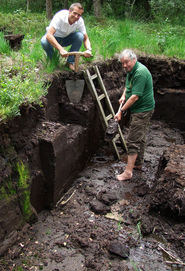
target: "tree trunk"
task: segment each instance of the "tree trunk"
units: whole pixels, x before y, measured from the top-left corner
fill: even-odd
[[[93,0],[93,4],[94,12],[95,17],[100,18],[101,16],[101,0]]]
[[[52,0],[46,0],[46,14],[48,19],[52,19]]]
[[[64,0],[64,4],[63,8],[66,9],[70,8],[69,7],[68,4],[68,0]]]
[[[149,17],[151,14],[151,10],[149,0],[126,0],[125,5],[126,9],[125,7],[125,13],[126,17],[131,17],[133,12],[133,10],[139,10],[139,11],[143,10],[143,15],[144,13],[146,17]]]
[[[135,5],[136,0],[126,0],[125,7],[125,16],[127,17],[131,17],[134,5]]]
[[[27,0],[27,13],[30,9],[30,0]]]
[[[150,1],[148,0],[136,0],[136,6],[139,5],[137,6],[141,5],[139,6],[143,7],[144,11],[145,11],[146,17],[150,18],[149,17],[151,16],[151,12]]]

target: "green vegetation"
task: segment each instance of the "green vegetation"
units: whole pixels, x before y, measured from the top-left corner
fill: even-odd
[[[3,32],[0,32],[0,54],[3,54],[10,55],[10,51],[11,52],[9,44],[8,45],[7,41],[5,41]]]
[[[18,162],[17,165],[17,169],[19,176],[18,183],[18,187],[20,190],[22,194],[22,199],[21,197],[20,203],[22,207],[23,214],[25,219],[28,220],[31,214],[32,214],[30,202],[30,194],[28,181],[29,179],[29,173],[28,169],[22,162]]]
[[[10,196],[12,196],[16,194],[16,192],[13,186],[12,182],[8,181],[10,182],[6,182],[6,185],[1,187],[0,190],[0,200],[6,199],[7,200],[11,199],[10,198]]]
[[[37,75],[37,71],[35,68],[33,71],[29,61],[24,61],[20,65],[7,68],[1,67],[0,82],[0,119],[4,119],[8,117],[13,117],[20,114],[20,105],[35,102],[41,104],[40,97],[47,93],[43,89],[43,84],[42,80],[36,80]]]
[[[141,269],[137,267],[136,263],[132,261],[131,260],[131,264],[134,270],[135,271],[141,271]]]
[[[112,57],[116,52],[120,52],[124,48],[134,48],[147,54],[161,55],[183,59],[184,57],[185,40],[184,39],[185,31],[185,27],[179,26],[173,26],[167,21],[163,22],[163,25],[156,23],[135,22],[128,19],[124,20],[113,20],[109,19],[104,22],[100,23],[94,22],[94,25],[89,26],[88,31],[89,35],[94,42],[93,47],[93,54],[95,57],[99,55],[103,56],[104,59]]]
[[[17,183],[13,182],[10,178],[10,180],[5,180],[3,185],[1,186],[0,191],[0,200],[4,200],[4,199],[8,201],[10,200],[12,196],[19,195],[19,199],[22,210],[23,215],[26,221],[27,220],[28,221],[32,213],[30,201],[30,193],[29,184],[28,182],[30,177],[29,176],[29,171],[27,167],[27,166],[24,165],[23,162],[18,162],[15,169],[18,174],[18,179]]]
[[[137,224],[137,230],[139,237],[139,239],[142,239],[141,224],[140,220]]]
[[[7,199],[5,200],[9,201],[11,197],[12,196],[16,195],[16,190],[13,183],[12,183],[11,179],[9,180],[5,180],[4,184],[1,186],[0,191],[0,200]]]
[[[45,6],[45,1],[39,0],[32,4],[31,11],[26,12],[26,1],[20,0],[8,1],[0,0],[0,82],[0,120],[5,120],[11,118],[20,114],[20,105],[25,104],[36,103],[41,105],[41,97],[46,95],[48,86],[44,82],[45,75],[56,70],[66,70],[65,61],[57,53],[52,62],[48,61],[45,54],[40,44],[40,40],[45,32],[45,28],[49,24],[44,10]],[[120,5],[120,0],[114,1],[105,1],[105,5],[102,8],[103,14],[101,18],[97,19],[92,15],[92,4],[88,1],[83,1],[86,11],[84,17],[87,29],[92,44],[93,52],[93,57],[89,59],[81,58],[80,61],[82,65],[93,61],[110,58],[121,51],[124,48],[132,48],[137,50],[146,54],[160,55],[182,59],[184,59],[185,37],[184,15],[185,5],[179,0],[160,0],[160,4],[155,1],[150,1],[150,8],[149,15],[146,17],[146,11],[142,7],[132,6],[127,11],[126,5]],[[17,51],[12,50],[9,45],[4,39],[4,35],[9,33],[18,34],[24,34],[21,50]],[[53,7],[53,14],[57,10],[61,8],[61,4],[56,0]],[[178,19],[175,15],[174,9],[178,11]],[[174,12],[172,15],[172,7]]]
[[[121,222],[122,221],[118,221],[117,226],[118,231],[120,231],[122,229]]]
[[[17,266],[16,269],[13,270],[18,271],[23,271],[24,270],[23,267],[19,266]]]
[[[13,14],[6,14],[0,13],[0,29],[4,29],[5,34],[10,33],[15,33],[13,34],[21,33],[25,34],[21,50],[17,51],[12,50],[5,40],[3,38],[3,33],[0,31],[0,71],[1,69],[0,78],[0,120],[14,117],[20,114],[20,105],[25,104],[36,103],[41,105],[41,97],[47,94],[47,87],[44,83],[42,68],[40,71],[39,67],[44,62],[43,53],[40,44],[40,38],[43,34],[45,26],[42,28],[38,27],[38,22],[45,21],[45,15],[26,13],[21,10]]]

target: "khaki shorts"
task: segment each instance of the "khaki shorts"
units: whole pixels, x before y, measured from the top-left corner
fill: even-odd
[[[138,113],[131,113],[131,118],[129,127],[129,131],[127,139],[128,154],[133,154],[137,153],[138,155],[136,162],[136,165],[141,165],[143,162],[144,158],[144,154],[146,139],[146,135],[150,122],[150,120],[153,114],[154,110],[152,110],[150,111]]]

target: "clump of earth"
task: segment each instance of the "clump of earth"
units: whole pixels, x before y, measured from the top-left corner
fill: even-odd
[[[36,223],[32,225],[27,224],[19,234],[19,242],[14,244],[0,260],[0,271],[6,271],[15,270],[73,271],[145,271],[185,270],[185,245],[184,216],[169,215],[168,208],[161,208],[162,200],[173,191],[173,186],[165,184],[160,186],[157,182],[161,172],[159,165],[164,152],[176,145],[184,144],[183,137],[178,130],[169,128],[167,124],[159,121],[152,121],[148,134],[144,165],[142,171],[134,170],[134,175],[131,180],[120,182],[114,177],[124,170],[125,162],[116,160],[108,143],[102,141],[102,146],[92,158],[90,162],[74,181],[73,185],[52,210],[46,210],[41,212]]]

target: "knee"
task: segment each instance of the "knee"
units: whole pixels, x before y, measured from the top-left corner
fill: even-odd
[[[132,142],[127,142],[128,154],[139,153],[140,149],[140,148],[139,144]]]
[[[84,34],[80,32],[76,32],[75,35],[76,35],[76,39],[80,41],[81,42],[83,42],[84,38]]]
[[[44,35],[41,40],[41,44],[43,48],[46,48],[48,46],[48,42],[46,38],[46,35]]]

